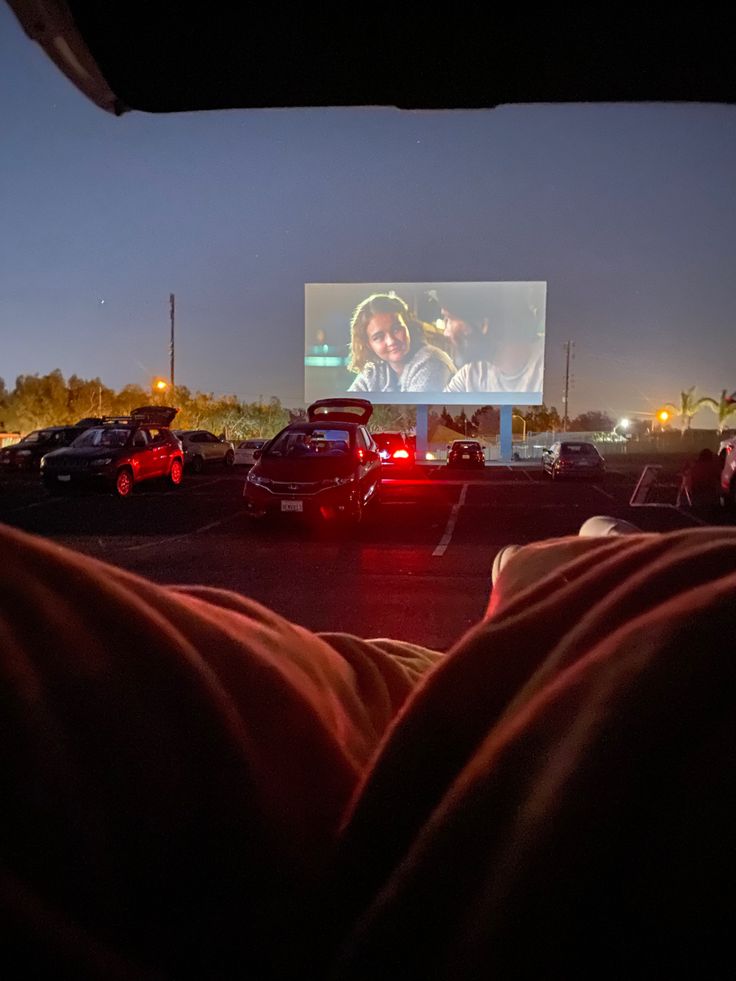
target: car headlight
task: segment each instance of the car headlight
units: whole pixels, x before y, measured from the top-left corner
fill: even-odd
[[[112,457],[101,457],[90,461],[90,467],[100,467],[109,465],[112,461]]]
[[[247,482],[262,486],[267,486],[271,484],[271,480],[269,478],[250,472],[246,478]]]

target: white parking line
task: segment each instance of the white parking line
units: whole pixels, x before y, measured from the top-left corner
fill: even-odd
[[[467,492],[468,484],[464,483],[458,501],[453,505],[445,531],[437,546],[432,553],[433,556],[442,556],[445,552],[450,543],[459,512],[465,501]]]
[[[593,489],[597,490],[598,492],[611,500],[616,500],[615,496],[604,490],[598,485],[593,485]]]
[[[533,478],[531,476],[527,470],[523,469],[522,472],[527,478],[530,482],[534,482]]]
[[[168,545],[174,542],[184,540],[194,535],[208,531],[221,525],[228,521],[234,517],[244,515],[242,509],[233,513],[218,520],[185,533],[135,545],[122,547],[121,551],[135,551],[153,547],[159,547],[164,545]]]
[[[698,516],[680,507],[673,506],[676,511],[683,516],[695,522],[700,525],[705,526],[709,523]]]

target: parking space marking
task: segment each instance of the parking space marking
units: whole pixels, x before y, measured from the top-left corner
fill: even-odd
[[[67,501],[70,499],[61,495],[57,496],[50,496],[44,499],[36,501],[32,503],[9,509],[4,513],[8,515],[37,508],[42,507],[50,503],[61,501]]]
[[[243,510],[239,509],[229,515],[208,524],[182,534],[167,537],[150,542],[146,542],[130,546],[125,546],[120,550],[126,552],[138,551],[147,548],[156,547],[187,539],[195,535],[203,533],[219,526],[230,520],[234,517],[238,517],[244,514]]]
[[[598,485],[593,485],[593,489],[594,489],[603,495],[611,500],[616,501],[615,496],[604,490]]]
[[[444,534],[431,555],[438,557],[443,555],[450,543],[460,509],[464,505],[467,493],[468,483],[464,483],[458,501],[453,505]]]
[[[680,507],[673,506],[678,513],[702,526],[707,526],[709,523],[698,516]]]
[[[534,480],[528,471],[524,469],[521,471],[527,478],[530,482],[534,482]]]

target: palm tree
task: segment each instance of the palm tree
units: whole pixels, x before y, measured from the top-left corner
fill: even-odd
[[[696,385],[686,390],[681,392],[679,407],[672,403],[668,403],[666,408],[670,409],[681,418],[684,427],[689,430],[691,426],[692,418],[701,408],[706,407],[711,408],[714,412],[718,412],[718,403],[713,399],[709,397],[696,398],[694,393]]]
[[[727,421],[732,415],[736,414],[736,392],[727,395],[727,389],[723,389],[719,401],[711,400],[712,404],[707,405],[718,416],[718,424],[719,432],[723,430]]]

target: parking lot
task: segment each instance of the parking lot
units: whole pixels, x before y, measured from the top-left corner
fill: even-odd
[[[646,531],[664,531],[712,522],[733,523],[727,514],[704,515],[673,506],[677,490],[672,476],[660,494],[662,507],[630,508],[628,503],[642,467],[629,463],[610,468],[602,483],[550,482],[535,465],[489,466],[482,472],[453,472],[444,467],[419,467],[405,479],[385,479],[381,504],[369,509],[359,528],[308,527],[293,521],[264,525],[245,515],[241,496],[246,470],[187,475],[181,488],[142,486],[126,501],[101,493],[52,497],[40,487],[36,477],[12,474],[0,477],[0,521],[165,583],[197,583],[243,592],[310,629],[353,632],[365,636],[391,636],[445,649],[482,615],[489,597],[491,561],[502,546],[576,533],[585,518],[601,513],[625,518]]]

